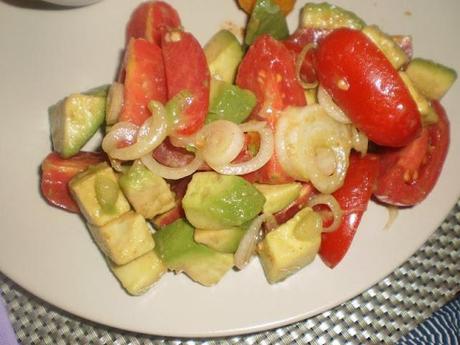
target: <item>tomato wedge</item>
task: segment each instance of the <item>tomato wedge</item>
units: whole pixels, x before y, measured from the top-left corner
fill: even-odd
[[[421,135],[404,148],[396,150],[387,150],[381,155],[380,174],[374,195],[378,200],[388,204],[399,206],[412,206],[424,200],[435,186],[442,169],[448,150],[450,139],[450,128],[448,119],[444,110],[439,102],[433,102],[433,106],[437,113],[439,119],[437,123],[423,129]]]
[[[335,267],[344,257],[350,246],[362,217],[366,209],[377,180],[379,169],[379,161],[377,156],[369,154],[363,157],[353,153],[350,157],[350,164],[343,186],[335,192],[333,194],[343,211],[342,222],[338,229],[333,232],[322,234],[322,239],[319,254],[325,264],[331,268]]]
[[[251,115],[251,119],[266,120],[274,131],[279,112],[288,106],[302,106],[306,105],[305,95],[302,87],[299,83],[296,76],[295,63],[294,57],[284,45],[280,42],[268,35],[260,35],[251,46],[240,64],[236,80],[236,84],[240,87],[252,91],[256,95],[257,103]],[[276,157],[276,152],[269,162],[256,172],[252,173],[250,179],[262,183],[283,183],[293,181],[282,169]]]
[[[147,1],[138,6],[132,14],[127,26],[127,41],[131,38],[144,38],[159,45],[161,44],[161,37],[166,31],[171,29],[180,28],[181,24],[180,18],[176,10],[168,4],[162,1]]]
[[[186,105],[176,130],[176,134],[182,136],[187,136],[192,134],[199,130],[203,125],[208,111],[209,101],[210,74],[206,58],[203,50],[196,38],[191,33],[176,30],[170,31],[163,35],[162,44],[162,49],[165,67],[169,100],[182,91],[186,91],[191,94],[192,100]]]
[[[42,194],[49,203],[55,206],[62,208],[71,212],[80,213],[79,208],[71,196],[68,186],[68,182],[77,174],[85,170],[90,166],[104,161],[106,157],[103,153],[87,152],[80,152],[76,155],[68,159],[64,159],[54,152],[48,155],[42,163],[41,168],[42,172],[41,177],[41,190]]]
[[[131,122],[137,125],[141,125],[151,114],[148,108],[148,104],[152,99],[164,103],[167,101],[167,95],[165,74],[161,50],[158,45],[141,38],[136,39],[132,38],[129,42],[125,56],[124,65],[124,101],[122,110],[118,120]]]
[[[376,45],[360,31],[344,28],[333,31],[320,41],[317,52],[317,71],[319,82],[332,97],[339,107],[343,110],[356,126],[366,134],[370,140],[380,145],[395,147],[401,147],[406,145],[418,135],[421,129],[420,114],[415,103],[400,76]]]

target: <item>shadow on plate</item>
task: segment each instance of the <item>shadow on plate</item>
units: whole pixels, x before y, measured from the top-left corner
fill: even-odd
[[[11,6],[27,9],[44,10],[68,10],[76,7],[78,6],[72,7],[62,6],[45,2],[44,1],[34,0],[0,0],[0,2],[6,3],[7,4]]]

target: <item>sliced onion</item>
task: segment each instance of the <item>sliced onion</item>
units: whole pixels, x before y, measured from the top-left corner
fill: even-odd
[[[124,98],[124,88],[123,84],[118,82],[114,82],[111,86],[108,93],[107,97],[106,106],[106,125],[112,125],[116,123],[121,112],[123,106]]]
[[[337,121],[342,123],[347,124],[351,123],[351,120],[347,116],[333,101],[330,95],[326,91],[323,87],[319,86],[317,94],[318,103],[324,108],[328,115]]]
[[[251,122],[244,123],[240,125],[240,129],[244,132],[258,132],[260,136],[260,145],[259,150],[255,157],[248,161],[240,163],[231,163],[224,165],[215,165],[211,167],[218,172],[225,175],[241,175],[250,173],[259,169],[269,161],[273,154],[274,150],[274,141],[273,134],[271,130],[264,121],[249,121]]]
[[[123,160],[133,160],[138,159],[147,154],[161,144],[168,134],[168,125],[164,107],[158,102],[151,102],[150,105],[153,109],[153,115],[149,117],[137,131],[135,135],[136,140],[134,144],[121,148],[117,147],[118,143],[129,133],[131,139],[133,127],[134,125],[126,122],[122,122],[115,124],[103,140],[102,145],[103,150],[112,158]]]
[[[326,205],[331,211],[333,218],[333,222],[327,227],[323,227],[323,232],[332,232],[336,230],[341,224],[342,220],[343,212],[339,204],[333,195],[329,194],[319,194],[312,197],[308,202],[308,206],[312,208],[317,205]]]
[[[315,44],[311,43],[306,45],[305,45],[297,57],[296,60],[295,64],[296,72],[297,79],[304,89],[313,89],[317,87],[318,83],[317,81],[310,83],[305,82],[300,76],[301,67],[302,67],[304,59],[305,59],[306,55],[310,49],[315,48]]]
[[[220,166],[227,165],[236,158],[243,148],[245,140],[244,133],[238,125],[230,121],[224,120],[217,120],[204,126],[197,135],[195,144],[198,149],[201,156],[210,166]]]
[[[399,213],[399,211],[398,207],[394,206],[386,206],[388,213],[388,218],[383,230],[387,230],[392,226],[396,219]]]
[[[352,148],[364,155],[367,153],[368,147],[368,139],[366,135],[362,132],[357,129],[354,125],[351,125],[351,130]]]
[[[250,259],[254,253],[258,242],[260,238],[262,224],[267,216],[263,214],[254,219],[250,225],[248,229],[242,238],[240,242],[237,250],[234,256],[234,262],[236,267],[241,270],[247,265]]]
[[[162,177],[166,179],[176,180],[190,175],[197,171],[203,163],[203,161],[200,157],[196,156],[191,162],[184,166],[180,167],[169,167],[162,164],[156,161],[152,156],[152,154],[148,154],[140,158],[141,160],[146,167],[150,170],[157,175]]]

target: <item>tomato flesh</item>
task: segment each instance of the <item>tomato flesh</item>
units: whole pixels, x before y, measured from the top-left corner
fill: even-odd
[[[319,254],[324,263],[331,268],[335,267],[343,258],[348,250],[354,237],[363,214],[367,208],[368,203],[374,190],[378,175],[379,169],[379,160],[377,156],[369,154],[363,157],[353,153],[350,157],[350,165],[342,187],[332,194],[339,204],[343,212],[341,224],[337,230],[329,233],[323,233]]]
[[[203,50],[199,43],[193,35],[189,33],[175,30],[167,33],[163,35],[162,46],[163,57],[165,66],[168,94],[168,99],[172,98],[182,91],[186,91],[190,93],[192,97],[191,102],[186,105],[175,132],[178,136],[185,136],[192,135],[203,126],[208,111],[209,101],[210,74],[206,58]]]
[[[376,45],[360,31],[343,28],[334,31],[321,40],[318,47],[316,60],[318,78],[320,83],[331,96],[338,106],[342,109],[358,128],[366,134],[370,140],[380,145],[395,147],[401,147],[406,145],[418,135],[421,129],[420,114],[415,103],[400,76]]]
[[[439,119],[437,123],[423,129],[421,135],[404,148],[397,150],[385,150],[381,155],[380,174],[376,190],[374,194],[379,201],[389,204],[399,206],[412,206],[419,203],[425,199],[434,187],[440,174],[447,155],[450,139],[450,128],[448,119],[444,110],[438,102],[433,102],[433,106],[437,113]]]
[[[130,40],[127,49],[124,64],[124,101],[122,110],[118,121],[127,121],[140,126],[151,114],[148,108],[148,104],[152,99],[164,103],[167,101],[167,95],[165,74],[161,50],[158,45],[141,38],[135,39]]]
[[[105,155],[101,153],[89,152],[80,152],[76,155],[68,159],[61,158],[58,153],[53,152],[46,157],[42,163],[41,168],[41,183],[40,185],[42,194],[47,201],[52,205],[59,207],[71,212],[79,213],[80,211],[78,206],[71,196],[68,186],[68,182],[77,174],[87,169],[89,166],[97,164],[105,160]]]

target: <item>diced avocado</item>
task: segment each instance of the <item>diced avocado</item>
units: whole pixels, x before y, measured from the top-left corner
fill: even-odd
[[[113,170],[104,162],[89,168],[83,172],[75,176],[69,183],[69,189],[74,199],[77,203],[86,220],[90,223],[99,226],[101,226],[117,218],[130,210],[130,205],[122,193],[118,193],[118,197],[113,206],[108,210],[100,204],[96,190],[96,182],[101,176],[111,180],[117,184],[117,178]]]
[[[117,265],[123,265],[128,263],[151,250],[154,248],[154,241],[150,229],[145,220],[142,216],[132,211],[130,211],[102,226],[97,226],[90,224],[87,224],[96,242],[101,250]]]
[[[191,279],[205,286],[210,286],[217,283],[233,265],[233,254],[220,253],[194,241],[193,236],[194,228],[182,219],[180,219],[158,231],[154,235],[156,245],[155,250],[168,269],[178,272],[183,272],[188,275]]]
[[[300,26],[303,27],[319,29],[336,29],[342,27],[346,27],[359,30],[363,28],[366,25],[364,21],[352,12],[331,4],[325,2],[321,3],[309,3],[305,4],[301,12]]]
[[[264,196],[250,183],[241,177],[232,175],[221,175],[214,172],[200,172],[194,174],[183,199],[182,205],[188,221],[197,228],[206,229],[222,229],[241,225],[258,215],[262,211],[265,200]]]
[[[154,284],[159,280],[166,271],[166,267],[158,256],[155,251],[152,250],[127,264],[119,266],[109,262],[110,267],[114,274],[129,294],[134,295],[140,295],[144,293]]]
[[[125,195],[135,210],[145,218],[150,219],[158,215],[166,212],[175,207],[175,196],[166,182],[162,177],[156,175],[144,166],[141,161],[135,161],[132,165],[119,179],[119,183]]]
[[[457,72],[451,68],[432,61],[420,58],[414,58],[409,64],[406,70],[407,74],[419,91],[429,99],[432,100],[440,100],[450,88],[457,78]]]
[[[58,152],[63,158],[68,158],[78,153],[99,128],[103,122],[105,117],[105,106],[106,98],[102,96],[79,94],[73,94],[49,108],[49,117],[50,121],[51,135],[54,151]]]
[[[289,31],[285,17],[279,6],[272,0],[257,0],[254,7],[248,22],[245,37],[245,44],[249,46],[254,42],[257,37],[263,34],[269,34],[274,38],[280,40],[287,38],[289,35]]]
[[[222,81],[213,78],[211,81],[210,103],[209,112],[206,121],[208,123],[217,120],[228,120],[237,123],[241,123],[247,119],[257,102],[255,95],[251,91],[239,88],[238,86]]]
[[[272,283],[281,281],[310,263],[311,263],[319,250],[321,242],[322,220],[319,214],[315,213],[312,209],[307,207],[298,212],[295,216],[285,223],[267,234],[265,238],[258,244],[258,253],[268,281]]]
[[[266,213],[273,214],[280,211],[286,207],[299,197],[302,186],[300,183],[289,183],[285,184],[272,185],[264,184],[253,184],[264,196],[266,200],[263,208],[263,212]]]
[[[199,229],[195,229],[194,234],[194,240],[198,243],[204,244],[210,248],[223,253],[235,253],[237,249],[241,239],[245,233],[246,229],[242,227],[235,227],[227,229],[211,230]]]
[[[378,26],[373,25],[367,26],[362,29],[362,32],[380,49],[396,70],[398,70],[409,61],[409,58],[399,45],[398,46],[392,37],[380,30]]]
[[[400,71],[399,74],[416,104],[421,116],[422,125],[426,126],[438,122],[438,116],[436,112],[432,107],[430,102],[422,95],[414,85],[408,75],[404,72]]]
[[[241,62],[243,55],[243,50],[241,44],[234,34],[227,30],[221,30],[212,37],[204,47],[204,51],[212,78],[228,82],[233,83],[239,63]]]

